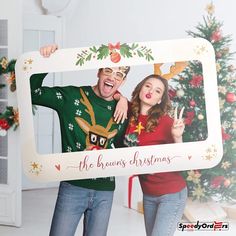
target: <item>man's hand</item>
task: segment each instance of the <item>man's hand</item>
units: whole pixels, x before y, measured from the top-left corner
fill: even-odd
[[[55,52],[58,48],[58,45],[57,44],[54,44],[50,45],[44,46],[40,48],[40,54],[44,57],[50,57],[51,54]]]

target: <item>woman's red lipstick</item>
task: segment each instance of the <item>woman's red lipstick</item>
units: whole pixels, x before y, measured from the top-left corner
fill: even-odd
[[[151,97],[151,94],[149,93],[144,96],[148,99],[152,98]]]

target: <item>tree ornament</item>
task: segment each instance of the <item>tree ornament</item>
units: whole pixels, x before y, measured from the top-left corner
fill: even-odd
[[[8,66],[8,61],[6,57],[2,57],[0,60],[0,65],[4,71],[5,70],[6,70]]]
[[[172,99],[176,96],[176,90],[172,88],[171,88],[168,90],[168,94],[171,100]]]
[[[1,118],[3,119],[0,119],[0,128],[6,130],[7,130],[11,127],[10,126],[8,122],[5,118]]]
[[[236,95],[234,93],[230,92],[229,91],[226,95],[226,101],[229,103],[234,103],[236,100]]]
[[[5,135],[6,137],[7,131],[6,130],[0,128],[0,136],[4,137]]]
[[[234,117],[236,117],[236,108],[233,113]]]
[[[224,185],[226,188],[229,187],[229,186],[231,183],[230,179],[225,179],[223,185],[224,183]]]
[[[231,135],[225,132],[224,128],[222,126],[222,137],[223,141],[226,141],[231,139]]]
[[[198,116],[198,120],[203,120],[204,118],[203,114],[199,114]]]
[[[219,59],[222,57],[222,53],[220,52],[216,52],[216,58]]]
[[[219,29],[217,30],[216,31],[212,33],[211,37],[211,41],[214,42],[212,43],[220,41],[222,38],[222,36],[220,30]]]
[[[16,91],[16,84],[14,83],[10,85],[10,91],[12,92]]]
[[[223,182],[224,180],[225,182],[225,177],[223,176],[217,176],[213,178],[211,182],[211,187],[214,188],[219,188]]]
[[[224,96],[227,92],[226,87],[224,86],[219,85],[218,88],[218,92],[224,94]]]
[[[179,98],[183,97],[185,93],[183,89],[179,89],[178,91],[177,89],[176,96]]]
[[[236,129],[236,122],[233,122],[232,125],[233,130],[235,131]]]
[[[218,63],[216,63],[216,69],[217,73],[219,73],[221,69],[221,65]]]
[[[189,83],[193,86],[191,87],[200,87],[202,85],[203,77],[202,75],[196,75],[192,76],[192,78]]]
[[[193,121],[195,114],[195,112],[193,111],[188,111],[187,113],[186,111],[185,124],[187,125],[191,125]]]
[[[231,66],[228,66],[228,71],[230,72],[234,72],[235,70],[234,66],[233,65],[229,65]]]
[[[213,3],[209,3],[211,4],[207,4],[206,9],[206,10],[209,15],[213,15],[215,10],[215,5],[214,7]]]
[[[229,168],[232,164],[230,162],[226,161],[224,162],[222,162],[221,167],[222,168],[225,170]]]
[[[222,53],[225,55],[229,53],[229,47],[226,47],[222,49]]]
[[[191,107],[195,107],[196,106],[196,102],[192,99],[193,100],[190,100],[189,104]]]

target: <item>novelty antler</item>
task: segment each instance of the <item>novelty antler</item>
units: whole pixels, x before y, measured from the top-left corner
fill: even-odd
[[[170,72],[166,74],[162,74],[162,72],[160,68],[163,64],[164,63],[160,63],[154,64],[154,74],[160,75],[162,77],[168,80],[172,78],[176,75],[180,73],[185,69],[188,64],[188,62],[184,61],[180,62],[175,62],[175,64],[170,67]]]

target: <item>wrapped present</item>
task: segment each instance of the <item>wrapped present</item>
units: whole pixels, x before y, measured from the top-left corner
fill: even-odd
[[[143,212],[143,206],[142,202],[143,196],[142,192],[137,175],[133,175],[129,177],[128,176],[125,186],[125,195],[124,206],[137,211],[141,213]]]
[[[225,211],[220,205],[219,203],[213,201],[207,202],[202,202],[196,201],[198,200],[193,201],[189,198],[185,207],[184,214],[184,216],[190,221],[188,222],[207,221],[221,220],[226,218],[227,216],[226,212]]]
[[[226,212],[227,213],[227,217],[230,219],[236,219],[236,204],[232,205],[233,204],[225,204],[221,205]]]
[[[137,204],[137,210],[138,212],[143,214],[144,213],[143,210],[143,201],[139,201]]]

